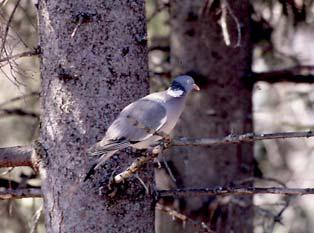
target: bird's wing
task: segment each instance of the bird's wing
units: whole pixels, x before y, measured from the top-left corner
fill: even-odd
[[[156,132],[166,123],[167,119],[167,113],[166,109],[160,101],[156,101],[152,99],[146,98],[141,99],[132,103],[122,110],[122,111],[118,117],[111,125],[108,129],[106,134],[106,138],[113,141],[120,140],[125,140],[131,143],[139,142],[144,140],[150,137]]]
[[[102,155],[92,167],[91,167],[84,180],[85,181],[93,174],[95,170],[105,162],[116,152],[138,142],[144,141],[150,137],[162,127],[167,122],[167,111],[161,102],[162,94],[154,98],[144,98],[132,103],[123,109],[115,121],[109,127],[103,140],[99,142],[88,150],[91,155]],[[157,93],[149,96],[156,96]]]

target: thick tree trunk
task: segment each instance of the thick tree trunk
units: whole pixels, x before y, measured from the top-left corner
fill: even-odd
[[[176,135],[193,136],[197,137],[208,136],[223,136],[233,133],[243,133],[252,131],[251,101],[252,88],[249,81],[243,78],[250,72],[251,62],[250,22],[249,1],[229,1],[230,9],[226,7],[227,13],[226,18],[227,28],[231,41],[231,46],[226,46],[223,37],[222,27],[219,23],[220,15],[223,11],[213,9],[217,1],[202,15],[201,13],[206,1],[174,0],[171,4],[171,58],[174,75],[191,72],[201,87],[201,92],[191,97],[186,109],[176,130]],[[209,148],[180,148],[172,150],[167,156],[173,164],[173,169],[177,179],[177,187],[201,188],[229,184],[252,176],[252,166],[253,150],[252,145],[243,144],[239,145],[226,145]],[[252,232],[253,211],[251,207],[251,198],[235,196],[225,200],[209,198],[188,198],[181,202],[181,211],[208,223],[216,232]],[[172,221],[173,228],[167,232],[194,232],[193,228],[188,226],[184,228]],[[241,46],[235,48],[238,37],[237,26],[241,26]],[[240,25],[236,24],[234,16],[239,20]],[[162,227],[160,232],[166,232]]]
[[[45,217],[47,232],[91,232],[153,232],[154,215],[151,206],[151,199],[146,194],[142,185],[135,179],[131,180],[123,193],[110,198],[106,193],[108,180],[113,171],[117,172],[128,165],[130,158],[125,153],[119,156],[118,160],[111,160],[105,169],[99,171],[95,178],[83,183],[82,179],[87,170],[90,163],[85,152],[89,147],[103,136],[108,126],[114,119],[122,108],[131,102],[148,93],[148,75],[144,0],[112,0],[104,1],[96,0],[62,1],[58,0],[46,1],[39,1],[39,17],[40,43],[42,51],[41,69],[42,81],[42,118],[40,142],[43,148],[40,153],[43,158],[41,171],[43,192],[45,205]],[[147,169],[139,175],[149,186],[152,181],[152,169]]]

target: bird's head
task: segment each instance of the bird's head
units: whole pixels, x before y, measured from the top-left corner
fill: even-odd
[[[200,89],[195,83],[192,77],[187,75],[181,75],[183,76],[178,76],[172,81],[171,85],[167,91],[168,94],[174,97],[179,97],[184,96],[188,94],[193,90],[195,90],[199,91]]]

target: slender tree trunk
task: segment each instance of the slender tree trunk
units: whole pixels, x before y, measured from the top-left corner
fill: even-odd
[[[41,171],[45,210],[45,217],[47,232],[82,232],[86,233],[107,232],[153,232],[154,213],[151,207],[151,198],[147,196],[142,185],[135,178],[125,185],[125,189],[110,198],[106,193],[108,180],[112,174],[126,167],[130,161],[130,155],[120,153],[118,161],[113,158],[105,168],[99,170],[95,178],[83,183],[82,179],[87,170],[90,163],[85,152],[89,147],[103,136],[108,126],[114,119],[122,108],[131,102],[148,93],[148,78],[145,14],[144,0],[109,0],[105,1],[95,0],[62,1],[58,0],[45,1],[41,0],[39,4],[39,17],[40,43],[42,51],[41,67],[42,83],[42,112],[40,141],[42,148],[38,151],[43,158]],[[146,169],[140,175],[143,181],[149,186],[152,181],[152,169]]]
[[[216,4],[224,1],[214,1],[212,6],[201,13],[204,8],[206,0],[173,0],[171,4],[171,56],[173,75],[190,72],[195,77],[196,81],[201,87],[201,93],[192,95],[176,131],[175,135],[180,135],[200,137],[205,136],[225,136],[231,133],[243,133],[252,131],[251,99],[252,89],[249,80],[243,79],[250,70],[251,64],[250,19],[249,1],[229,1],[229,8],[224,8],[228,13],[224,12]],[[173,171],[176,175],[177,180],[176,184],[178,188],[188,187],[192,188],[211,187],[217,185],[223,185],[242,180],[243,178],[252,176],[252,165],[253,151],[252,145],[242,144],[240,145],[227,145],[210,148],[180,148],[171,150],[167,156],[171,161]],[[188,198],[181,201],[180,211],[205,222],[218,232],[252,232],[253,211],[251,207],[251,198],[236,196],[228,199],[198,198]],[[171,221],[171,227],[166,230],[162,229],[165,224],[161,227],[160,232],[195,232],[195,228],[187,225],[184,229],[181,224]],[[227,47],[223,37],[220,15],[226,13],[227,30],[231,40],[231,46]],[[238,25],[241,30],[241,46],[235,47],[239,35],[237,29]],[[235,24],[237,19],[240,25]]]

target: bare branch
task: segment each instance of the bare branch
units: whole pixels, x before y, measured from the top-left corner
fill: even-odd
[[[227,6],[226,8],[227,2],[224,0],[222,0],[221,3],[221,17],[219,21],[220,26],[221,26],[223,38],[226,45],[226,46],[230,46],[231,42],[230,41],[230,35],[228,30],[227,19]]]
[[[31,168],[33,164],[32,161],[32,147],[30,146],[18,146],[16,147],[0,148],[0,168],[7,167],[30,166]]]
[[[221,195],[244,195],[267,194],[271,194],[294,195],[303,195],[314,194],[314,188],[294,188],[272,187],[239,187],[241,188],[233,187],[227,187],[220,186],[212,188],[200,188],[184,189],[162,190],[158,190],[157,193],[159,197],[164,197],[173,196],[177,197],[186,196],[207,196],[216,195],[214,196]]]
[[[165,168],[168,173],[169,176],[174,183],[176,183],[176,179],[170,167],[169,166],[168,162],[167,161],[164,156],[162,156],[163,164]]]
[[[6,105],[17,101],[24,100],[27,98],[34,97],[39,97],[40,93],[35,91],[33,92],[31,92],[27,94],[13,98],[6,101],[2,103],[0,103],[0,108]]]
[[[228,12],[234,21],[236,25],[237,31],[237,42],[235,46],[233,47],[240,47],[241,45],[242,36],[241,33],[241,27],[240,23],[238,19],[235,15],[228,2],[226,0],[225,2],[225,6],[228,10]]]
[[[292,132],[272,133],[264,134],[248,133],[240,135],[237,135],[231,134],[225,137],[202,138],[190,138],[184,137],[176,138],[171,142],[171,146],[211,146],[225,144],[231,144],[246,143],[263,140],[277,139],[298,138],[304,138],[314,137],[314,132],[310,131],[306,131],[308,132]]]
[[[164,9],[169,8],[169,4],[165,3],[162,2],[161,5],[156,2],[155,10],[153,11],[151,15],[147,17],[147,23],[150,23],[154,17],[155,17],[164,10]]]
[[[4,31],[4,34],[2,39],[2,43],[0,49],[0,57],[1,57],[3,52],[5,48],[6,39],[8,34],[11,22],[18,6],[21,0],[17,0],[17,1],[10,15]]]
[[[5,62],[9,62],[11,60],[20,59],[18,58],[27,57],[36,56],[40,54],[40,51],[36,49],[35,50],[27,51],[13,55],[5,57],[1,59],[0,58],[0,63]]]
[[[252,75],[255,82],[260,81],[264,81],[270,83],[286,82],[303,83],[314,83],[314,66],[295,66],[290,68],[278,70],[268,71],[270,72],[253,73]]]
[[[27,183],[29,179],[29,177],[22,177],[21,181],[19,182],[17,182],[13,180],[8,179],[0,178],[0,188],[12,189],[27,188],[40,188],[37,186],[33,186]]]
[[[14,109],[0,109],[0,117],[6,116],[11,115],[9,116],[14,115],[24,117],[28,117],[39,118],[39,115],[36,113],[27,111],[22,109],[16,108]]]
[[[8,167],[10,168],[6,169],[7,170],[1,173],[0,172],[0,176],[4,176],[11,173],[14,169],[14,167]],[[3,185],[0,185],[0,187],[1,186]],[[1,179],[0,182],[1,183]]]
[[[82,25],[83,19],[82,15],[79,15],[77,24],[76,25],[71,35],[72,40],[74,38],[79,27]]]
[[[32,188],[16,189],[12,189],[0,188],[0,200],[16,199],[27,198],[40,198],[42,197],[42,193],[40,188]]]
[[[295,138],[306,137],[306,138],[314,136],[314,132],[310,131],[306,132],[286,132],[280,133],[260,134],[250,133],[238,135],[231,134],[225,137],[213,138],[190,138],[184,137],[176,138],[169,142],[164,143],[164,141],[157,142],[156,146],[152,152],[148,152],[147,155],[136,159],[127,169],[114,177],[113,182],[116,183],[120,183],[124,181],[134,175],[143,165],[157,157],[164,149],[170,146],[211,146],[224,144],[228,144],[247,143],[256,141],[261,140],[278,139]],[[163,137],[167,142],[167,135],[162,135],[162,132],[158,134]],[[158,135],[157,132],[154,134]]]
[[[137,171],[147,163],[155,158],[160,154],[164,147],[160,145],[159,145],[152,150],[152,151],[147,153],[147,156],[143,156],[138,158],[124,171],[114,177],[113,182],[117,184],[120,183],[121,183],[132,176],[137,173]]]
[[[241,135],[229,135],[225,137],[217,138],[202,138],[196,139],[183,137],[175,139],[171,142],[170,141],[170,146],[210,146],[224,144],[231,144],[238,143],[253,142],[259,140],[278,139],[295,138],[306,137],[306,138],[314,136],[314,134],[311,130],[307,132],[287,132],[279,133],[261,134],[249,133]],[[32,152],[32,146],[26,146],[24,147],[0,148],[0,167],[32,166],[32,160],[31,156]],[[163,142],[158,142],[158,144],[152,151],[148,153],[150,155],[145,157],[141,157],[134,161],[129,168],[125,171],[115,176],[114,181],[116,183],[120,183],[124,180],[128,178],[138,171],[143,165],[157,157],[158,155],[163,149],[169,146]]]
[[[162,205],[159,203],[157,203],[155,208],[166,213],[174,219],[176,219],[181,220],[183,225],[187,223],[185,222],[191,222],[194,227],[200,228],[204,231],[206,232],[215,233],[203,222],[199,222],[192,219],[181,213],[180,213],[173,209],[169,207]]]
[[[18,31],[13,28],[15,27],[11,27],[10,30],[15,33],[16,38],[19,39],[19,43],[24,44],[22,45],[26,48],[30,48],[29,47],[26,42],[22,37]],[[6,19],[5,15],[3,11],[4,10],[1,10],[2,8],[0,7],[0,17],[4,22]],[[15,38],[13,35],[12,38]]]
[[[134,162],[133,160],[133,162],[127,169],[114,177],[114,183],[120,183],[127,179],[133,175],[145,164],[153,158],[149,157],[143,157],[145,156],[137,158]]]
[[[34,233],[38,231],[36,231],[39,221],[40,217],[42,214],[43,208],[43,204],[41,204],[41,205],[37,210],[34,215],[33,214],[31,225],[30,223],[31,228],[30,233]]]

